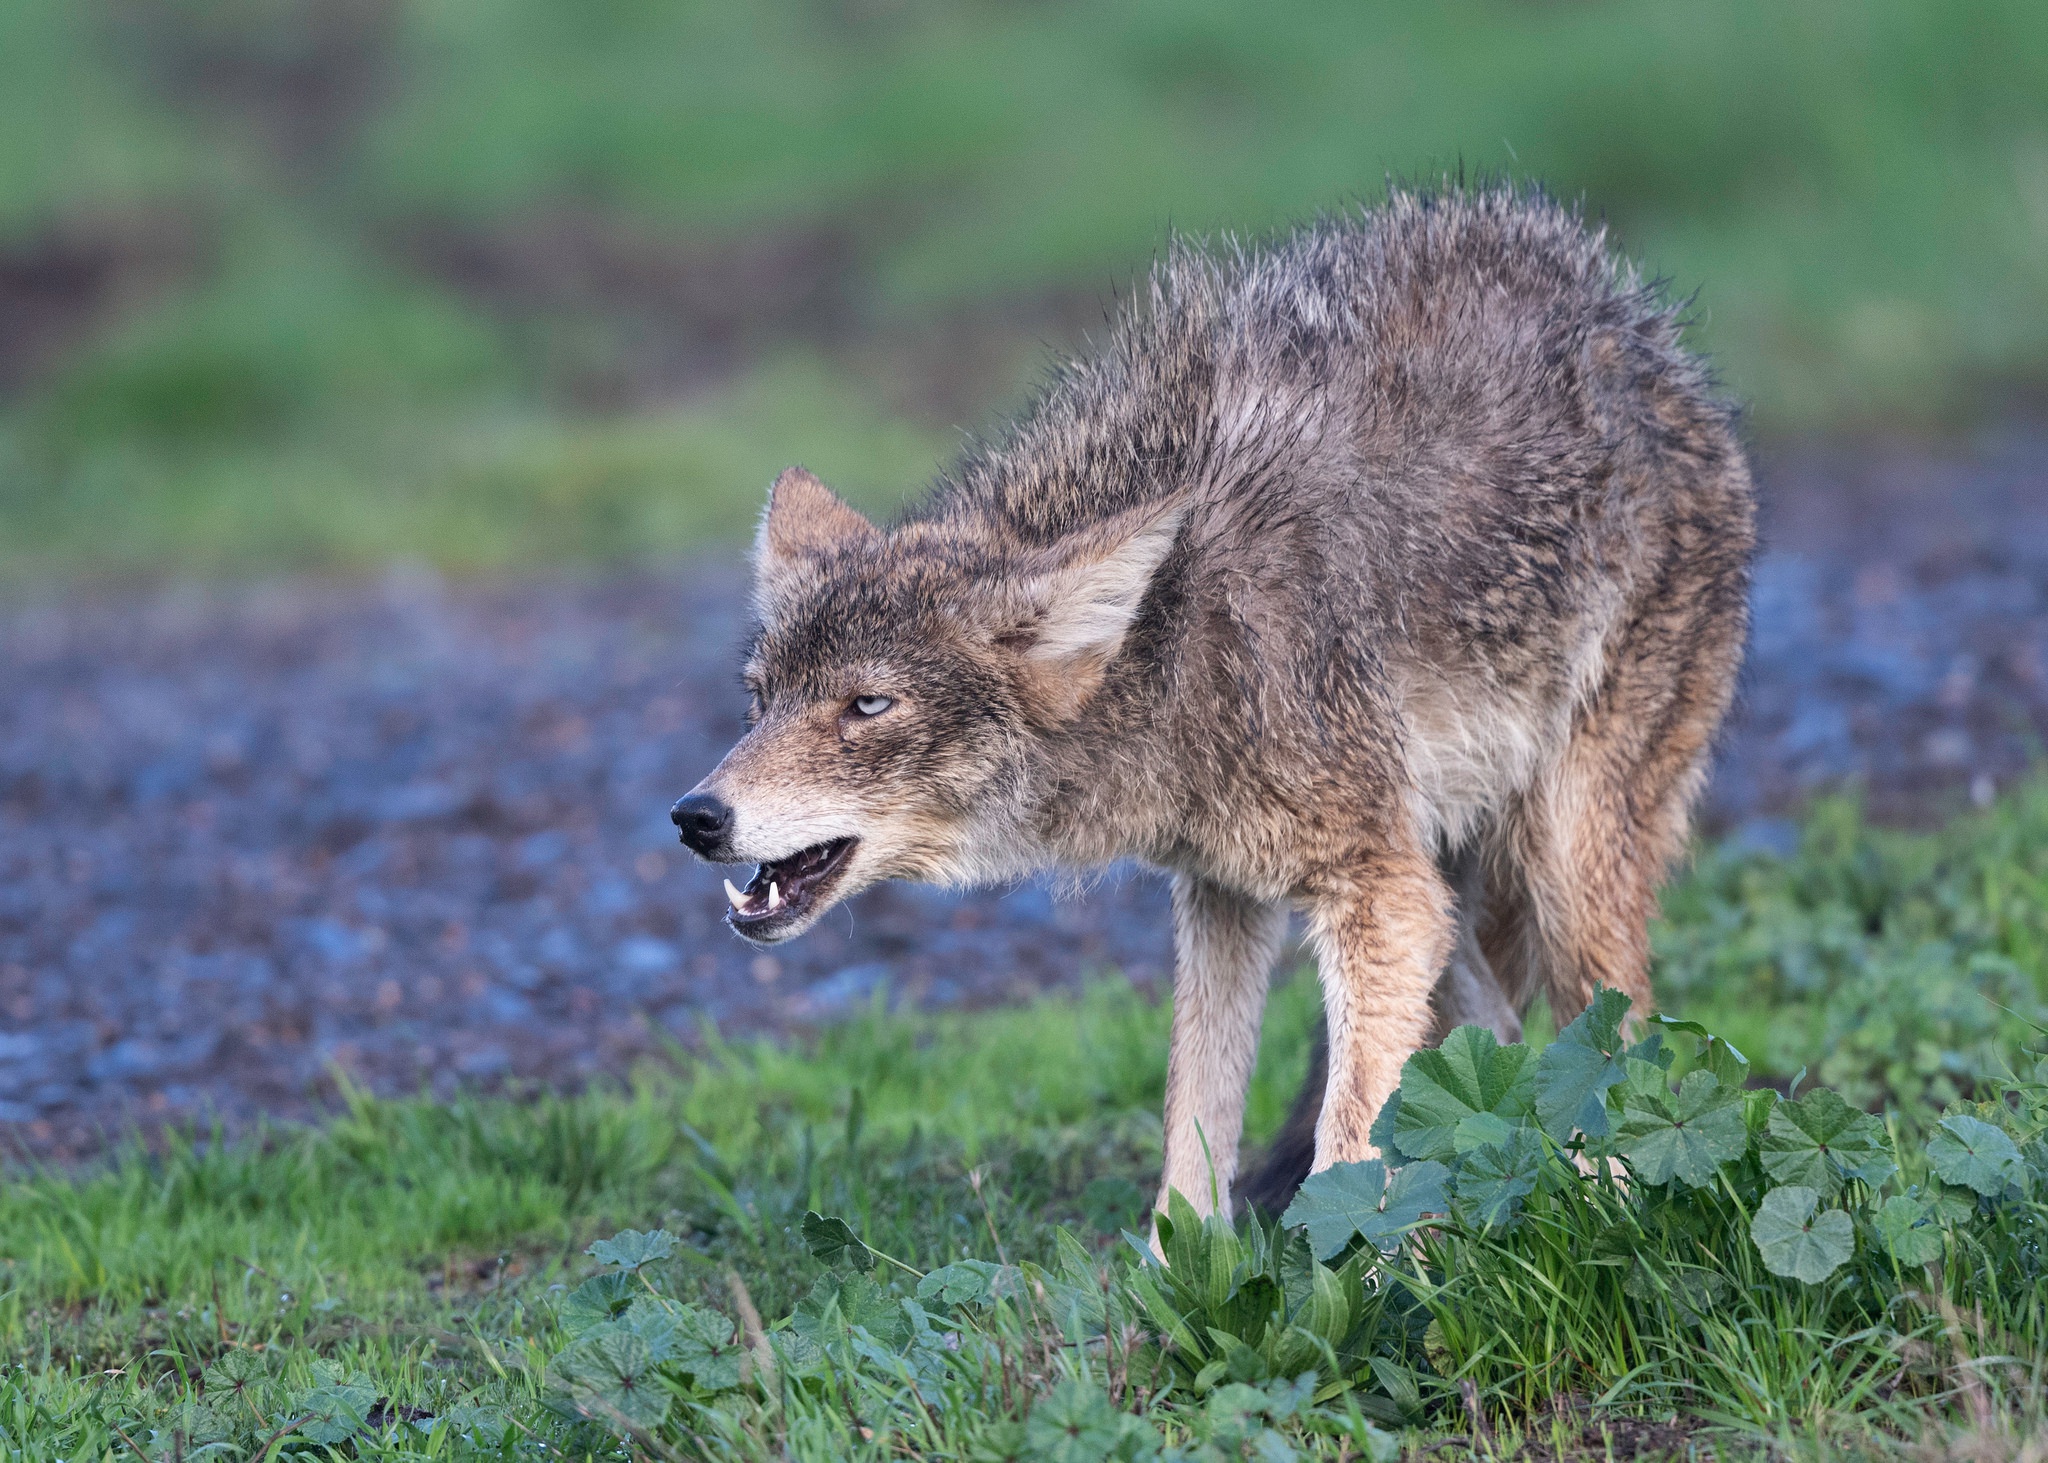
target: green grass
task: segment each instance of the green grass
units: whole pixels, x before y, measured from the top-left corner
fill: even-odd
[[[2048,870],[2048,783],[1932,834],[1873,831],[1844,803],[1817,810],[1794,859],[1709,849],[1667,898],[1658,974],[1667,1010],[1736,1030],[1766,1083],[1808,1066],[1886,1115],[1832,1163],[1764,1142],[1774,1092],[1720,1090],[1750,1069],[1735,1052],[1665,1033],[1686,1093],[1721,1092],[1715,1168],[1665,1182],[1667,1077],[1647,1062],[1608,1094],[1613,1136],[1570,1141],[1617,1154],[1638,1177],[1625,1188],[1586,1177],[1537,1129],[1555,1051],[1619,1048],[1578,1021],[1540,1055],[1470,1044],[1451,1066],[1412,1066],[1388,1134],[1414,1183],[1445,1186],[1451,1215],[1387,1255],[1328,1223],[1377,1225],[1375,1176],[1340,1176],[1308,1231],[1177,1225],[1171,1272],[1147,1271],[1115,1236],[1142,1221],[1157,1163],[1167,1012],[1119,985],[978,1016],[893,1017],[878,1007],[800,1048],[712,1042],[622,1090],[438,1103],[351,1094],[346,1110],[314,1128],[181,1137],[73,1173],[16,1169],[0,1189],[0,1438],[13,1458],[158,1457],[531,1457],[1105,1457],[1373,1456],[1432,1438],[1477,1456],[1604,1454],[1618,1431],[1662,1427],[1666,1452],[1701,1426],[1718,1450],[2005,1458],[2045,1434],[2048,1069],[2026,1082],[2048,1004],[2048,903],[2029,895]],[[1813,1283],[1780,1275],[1750,1228],[1768,1188],[1814,1182],[1855,1252]],[[1276,993],[1250,1108],[1255,1137],[1274,1129],[1300,1077],[1317,1003],[1313,980],[1298,974]],[[604,1411],[628,1393],[590,1369],[678,1326],[700,1340],[696,1370],[647,1369],[668,1420],[641,1437]],[[1942,1110],[2005,1125],[2022,1153],[1981,1201],[1963,1182]],[[674,1249],[617,1280],[585,1247],[623,1229],[675,1236]],[[1526,1179],[1511,1216],[1479,1210],[1483,1164]],[[1263,1311],[1318,1276],[1325,1307],[1272,1332]],[[1899,1215],[1940,1252],[1925,1272],[1886,1249]],[[1885,1051],[1835,1027],[1846,1011],[1884,1033]],[[806,1213],[841,1217],[865,1245],[848,1248]],[[1956,987],[1929,1006],[1913,983]],[[1874,1141],[1903,1171],[1868,1166]]]
[[[1766,433],[1946,427],[2037,401],[2048,367],[2048,22],[2028,0],[1538,4],[1482,0],[1428,6],[1327,0],[1272,9],[1164,0],[1128,6],[791,0],[742,7],[502,0],[488,5],[25,0],[0,14],[0,252],[108,240],[119,257],[169,257],[0,400],[0,549],[13,571],[367,564],[402,553],[464,566],[669,553],[741,530],[775,470],[801,456],[883,505],[924,479],[958,427],[1014,404],[1028,382],[1046,300],[1107,298],[1146,266],[1170,228],[1257,232],[1410,178],[1463,169],[1538,178],[1611,220],[1624,246],[1698,298],[1696,334]],[[635,384],[633,360],[690,341],[705,302],[676,307],[664,291],[729,276],[743,335],[679,377]],[[793,306],[744,268],[705,274],[711,257],[765,258],[785,240],[816,240],[831,258],[823,301]],[[541,261],[511,283],[472,288],[421,264],[421,236],[493,241]],[[577,290],[577,264],[520,245],[565,220],[659,285]]]

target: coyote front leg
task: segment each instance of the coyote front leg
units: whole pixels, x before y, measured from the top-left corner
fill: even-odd
[[[1314,1171],[1377,1155],[1368,1134],[1375,1115],[1398,1084],[1405,1059],[1429,1041],[1432,1031],[1431,992],[1450,955],[1455,935],[1452,893],[1433,860],[1410,852],[1375,857],[1331,880],[1310,899],[1309,934],[1318,955],[1328,1031],[1329,1060],[1324,1102],[1316,1130]]]
[[[1170,1192],[1177,1190],[1203,1215],[1217,1210],[1229,1216],[1248,1084],[1254,1063],[1270,972],[1285,933],[1286,907],[1240,894],[1183,873],[1172,883],[1176,939],[1176,973],[1165,1104],[1165,1163],[1157,1207],[1164,1211]]]

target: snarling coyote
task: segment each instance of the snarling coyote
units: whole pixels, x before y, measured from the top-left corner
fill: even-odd
[[[1257,1188],[1270,1203],[1313,1167],[1373,1156],[1368,1129],[1410,1054],[1464,1020],[1512,1034],[1537,993],[1565,1020],[1603,983],[1648,1007],[1646,926],[1665,867],[1679,852],[1744,645],[1754,494],[1731,410],[1680,341],[1680,315],[1572,211],[1530,190],[1406,191],[1256,248],[1175,246],[1092,358],[1063,363],[1024,416],[965,456],[892,526],[877,526],[799,467],[776,480],[755,542],[750,731],[671,813],[686,844],[709,861],[759,865],[730,895],[730,927],[762,945],[800,935],[834,904],[885,878],[980,884],[1139,859],[1170,877],[1177,949],[1161,1189],[1228,1213],[1268,976],[1296,910],[1320,967],[1327,1035],[1294,1137]]]

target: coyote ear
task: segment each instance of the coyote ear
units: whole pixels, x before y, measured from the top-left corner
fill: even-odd
[[[846,503],[812,473],[800,466],[793,466],[782,472],[771,488],[768,506],[763,516],[755,542],[756,560],[790,558],[819,553],[879,534],[879,530],[868,519]]]
[[[774,483],[754,541],[755,595],[758,613],[765,619],[785,596],[804,560],[878,537],[881,531],[806,469],[795,465],[785,470]]]
[[[1150,505],[1131,510],[1062,546],[1059,563],[1026,579],[1021,587],[1025,611],[1016,623],[997,631],[996,640],[1022,655],[1029,681],[1056,720],[1071,719],[1097,688],[1108,665],[1118,652],[1156,573],[1176,541],[1187,512],[1185,503]]]

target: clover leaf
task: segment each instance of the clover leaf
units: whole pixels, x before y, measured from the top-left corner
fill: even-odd
[[[1406,1062],[1400,1086],[1401,1102],[1393,1123],[1394,1142],[1402,1154],[1415,1159],[1447,1160],[1479,1147],[1502,1142],[1511,1130],[1526,1123],[1532,1111],[1535,1065],[1528,1046],[1518,1043],[1502,1047],[1489,1029],[1461,1025],[1437,1048],[1418,1051]]]
[[[1831,1089],[1818,1088],[1793,1102],[1779,1104],[1771,1109],[1760,1145],[1760,1159],[1765,1170],[1776,1183],[1809,1186],[1829,1198],[1840,1192],[1845,1178],[1853,1177],[1875,1187],[1895,1170],[1883,1125],[1876,1117],[1853,1108]]]
[[[1751,1237],[1765,1265],[1773,1274],[1811,1284],[1818,1283],[1847,1263],[1854,1253],[1854,1224],[1849,1215],[1840,1209],[1819,1210],[1820,1192],[1803,1185],[1785,1185],[1767,1192],[1751,1222]]]
[[[585,1252],[603,1264],[617,1266],[622,1273],[630,1273],[648,1264],[669,1258],[676,1250],[677,1238],[664,1230],[641,1232],[629,1229],[618,1233],[608,1240],[600,1240],[590,1245]]]
[[[1306,1226],[1311,1247],[1317,1259],[1327,1259],[1346,1248],[1355,1234],[1386,1250],[1427,1214],[1445,1212],[1445,1184],[1450,1172],[1443,1165],[1429,1161],[1406,1164],[1389,1178],[1385,1164],[1376,1159],[1334,1165],[1306,1179],[1281,1220],[1286,1227]]]
[[[859,1271],[870,1271],[876,1263],[875,1254],[859,1238],[844,1219],[834,1216],[824,1216],[812,1211],[806,1211],[801,1222],[802,1235],[813,1256],[828,1265]]]
[[[2008,1135],[1998,1128],[1968,1115],[1952,1115],[1941,1120],[1942,1131],[1929,1140],[1927,1155],[1933,1171],[1947,1183],[1965,1186],[1988,1198],[1999,1194],[2010,1184],[2024,1180],[2025,1166],[2021,1154]]]
[[[1687,1074],[1674,1095],[1664,1085],[1661,1070],[1631,1059],[1622,1116],[1615,1133],[1631,1172],[1644,1183],[1663,1184],[1675,1179],[1695,1189],[1711,1184],[1720,1165],[1739,1159],[1747,1149],[1748,1135],[1739,1091],[1725,1088],[1714,1074],[1698,1069]]]

